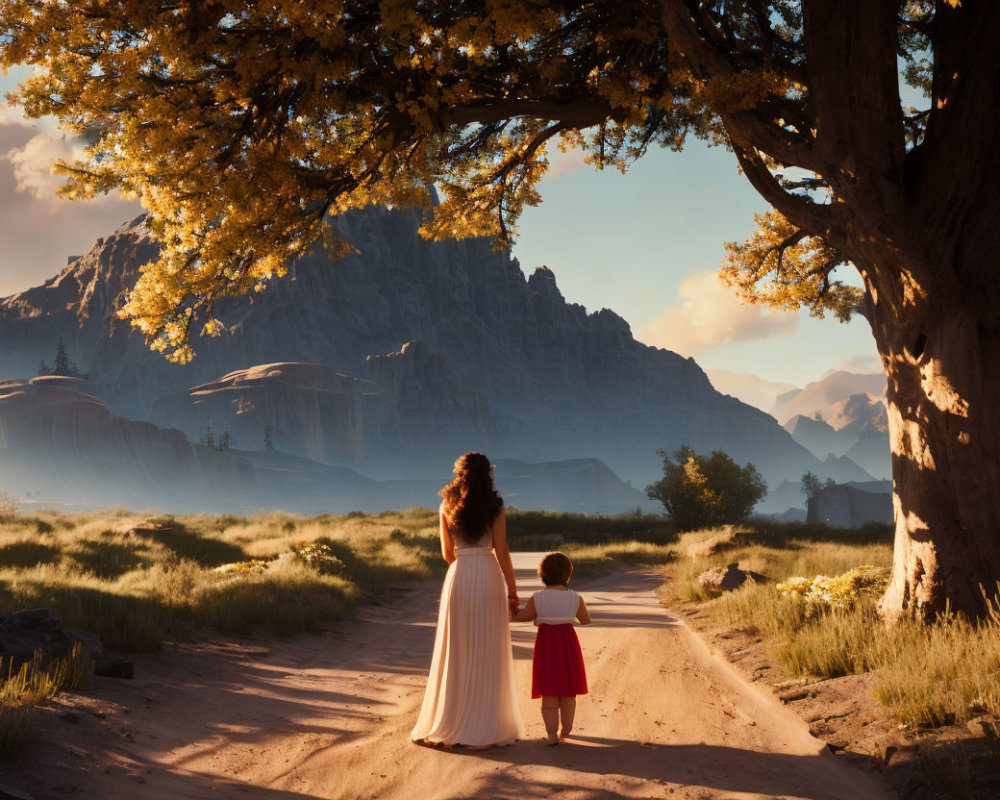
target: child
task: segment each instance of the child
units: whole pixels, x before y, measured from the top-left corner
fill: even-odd
[[[589,624],[591,619],[583,598],[576,592],[567,588],[574,567],[566,555],[555,551],[545,556],[539,564],[538,574],[546,588],[531,597],[523,609],[512,615],[512,619],[519,621],[534,621],[538,628],[534,652],[532,676],[532,699],[542,697],[542,715],[547,734],[546,740],[549,745],[556,745],[568,737],[572,729],[576,706],[576,695],[587,693],[586,675],[580,647],[572,622],[575,618],[582,624]]]

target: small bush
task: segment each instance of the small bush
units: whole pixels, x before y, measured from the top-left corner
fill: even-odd
[[[296,558],[324,575],[342,575],[348,573],[345,563],[334,553],[332,548],[327,544],[317,542],[309,544],[294,546],[292,552]],[[396,529],[390,533],[390,538],[393,538],[392,534],[399,530]]]
[[[691,447],[684,445],[671,456],[662,450],[658,451],[663,460],[664,478],[646,487],[648,497],[662,503],[669,515],[681,530],[688,531],[715,525],[743,523],[767,491],[767,484],[752,463],[741,467],[723,451],[715,451],[709,456],[698,455]]]
[[[806,617],[828,610],[850,610],[861,604],[872,605],[885,590],[889,577],[889,569],[866,565],[849,570],[841,575],[832,578],[821,574],[811,579],[800,577],[792,577],[776,585],[775,589],[784,596],[796,598],[806,605]]]

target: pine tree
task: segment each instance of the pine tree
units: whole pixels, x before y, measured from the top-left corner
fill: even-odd
[[[61,337],[58,341],[52,374],[63,376],[71,376],[70,365],[67,350],[64,340]]]

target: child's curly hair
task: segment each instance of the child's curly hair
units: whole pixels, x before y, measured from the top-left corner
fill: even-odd
[[[546,586],[567,585],[574,569],[572,563],[566,555],[560,552],[553,552],[546,555],[538,565],[538,576]]]

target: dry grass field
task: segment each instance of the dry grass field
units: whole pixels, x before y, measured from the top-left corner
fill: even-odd
[[[761,523],[743,528],[700,531],[681,535],[673,548],[677,557],[666,567],[668,579],[661,592],[667,604],[693,604],[720,628],[742,631],[749,641],[759,641],[786,670],[818,693],[811,715],[822,702],[824,681],[853,674],[866,678],[860,685],[884,709],[888,729],[900,732],[893,749],[906,752],[918,778],[902,778],[901,797],[973,800],[996,797],[1000,784],[1000,605],[994,602],[991,617],[975,623],[954,614],[930,624],[906,618],[888,626],[879,616],[875,606],[892,560],[891,530],[875,526],[856,531],[802,525]],[[711,598],[696,578],[707,569],[734,563],[768,578],[763,582],[749,582],[735,591]],[[891,754],[875,742],[872,756],[888,761]],[[841,719],[847,729],[866,722]]]
[[[278,512],[241,517],[207,515],[168,516],[119,510],[74,514],[48,512],[26,515],[9,511],[0,515],[0,617],[18,609],[46,607],[56,612],[66,625],[97,633],[107,649],[128,652],[156,650],[164,641],[217,633],[291,636],[342,617],[354,603],[409,582],[430,579],[447,568],[440,555],[437,513],[423,508],[409,511],[308,517]],[[576,562],[578,576],[596,576],[620,563],[659,564],[673,556],[666,545],[674,539],[671,526],[658,517],[633,513],[614,517],[542,512],[519,512],[511,508],[507,514],[511,549],[563,549]],[[15,675],[0,664],[0,752],[14,751],[30,732],[31,707],[62,689],[82,685],[87,665],[34,663]]]
[[[852,586],[851,581],[828,582],[812,601],[793,589],[796,577],[810,583],[818,576],[836,578],[860,567],[888,568],[892,563],[891,530],[874,526],[857,532],[818,527],[766,524],[739,530],[705,531],[682,535],[675,547],[679,556],[668,569],[676,598],[704,603],[708,613],[734,627],[757,631],[770,643],[777,658],[794,673],[804,678],[821,679],[871,671],[876,675],[874,694],[905,725],[932,727],[963,722],[981,713],[1000,716],[1000,613],[978,624],[953,615],[930,624],[905,619],[888,626],[879,618],[875,607],[885,575],[867,587]],[[696,577],[707,568],[733,563],[769,578],[709,600]],[[715,539],[715,553],[697,560],[686,556],[692,544]]]
[[[156,650],[162,642],[223,634],[294,635],[340,618],[355,604],[404,584],[438,578],[447,568],[440,556],[436,512],[424,508],[399,512],[308,517],[277,512],[242,517],[205,515],[170,516],[117,510],[75,514],[49,512],[0,514],[0,616],[21,608],[50,607],[69,625],[97,633],[107,649],[124,652]],[[670,602],[692,603],[722,624],[758,635],[789,672],[807,682],[866,672],[872,676],[871,691],[893,719],[913,730],[930,731],[977,717],[1000,717],[1000,612],[977,624],[953,616],[930,625],[905,620],[887,627],[875,612],[875,601],[891,557],[890,533],[884,527],[850,531],[800,525],[761,524],[677,535],[663,518],[636,513],[610,517],[508,510],[508,536],[512,551],[563,550],[574,561],[578,578],[594,577],[632,564],[662,565],[668,578],[664,591]],[[15,752],[31,733],[32,707],[61,690],[86,685],[92,667],[82,655],[63,664],[28,664],[18,674],[0,673],[0,752]],[[696,580],[703,570],[732,563],[768,578],[712,599]],[[928,754],[926,769],[952,776],[970,762],[959,752],[943,761]]]

